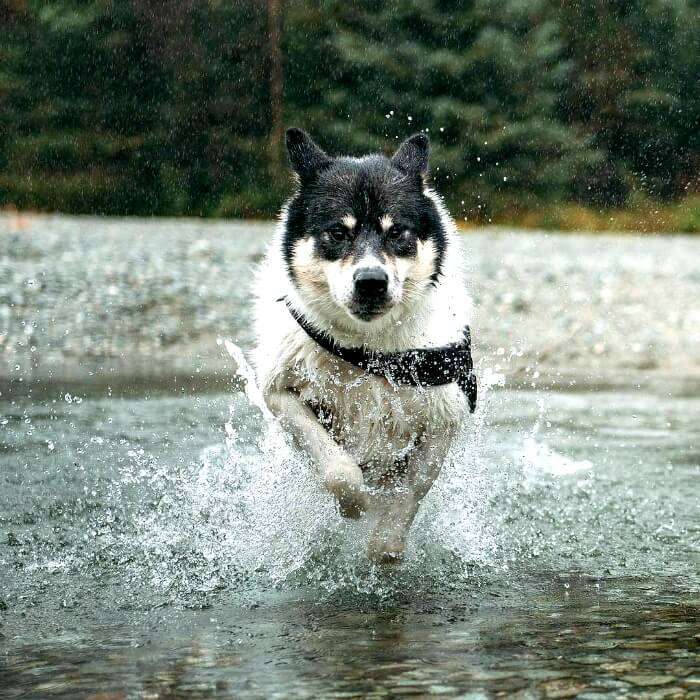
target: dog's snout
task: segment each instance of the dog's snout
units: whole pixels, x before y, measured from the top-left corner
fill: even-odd
[[[389,280],[387,272],[383,269],[379,267],[362,268],[355,271],[353,278],[356,292],[358,296],[366,298],[377,297],[382,297],[387,294]]]

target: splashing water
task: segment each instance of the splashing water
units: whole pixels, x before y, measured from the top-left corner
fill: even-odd
[[[60,431],[43,434],[39,416],[18,416],[31,422],[45,454],[51,456],[45,473],[64,480],[64,501],[16,518],[15,566],[22,566],[41,593],[47,577],[73,576],[65,585],[75,588],[75,580],[98,577],[138,607],[174,603],[198,607],[218,595],[256,596],[272,589],[291,591],[306,587],[326,595],[361,595],[384,600],[407,593],[473,589],[495,578],[516,585],[529,569],[567,572],[582,571],[591,576],[637,572],[688,573],[686,553],[693,536],[684,516],[684,471],[671,473],[663,459],[618,438],[636,430],[637,440],[646,434],[636,426],[619,425],[619,415],[638,416],[625,408],[627,402],[638,407],[640,398],[618,394],[592,414],[589,395],[509,392],[498,374],[482,370],[481,401],[477,413],[466,421],[435,485],[426,498],[411,531],[405,561],[389,571],[373,565],[365,556],[370,524],[341,519],[308,458],[295,449],[267,409],[242,350],[230,341],[221,341],[235,365],[245,391],[220,397],[178,398],[185,418],[172,430],[167,423],[180,413],[160,414],[143,401],[112,421],[111,415],[121,405],[112,398],[101,403],[110,420],[96,427],[94,401],[59,403],[76,435],[74,467]],[[648,439],[663,446],[663,454],[673,454],[672,433],[655,427],[664,412],[648,401]],[[203,419],[224,427],[220,438],[207,438],[196,451],[187,450],[197,431],[190,426]],[[216,401],[229,404],[218,417],[202,418]],[[648,457],[643,469],[651,489],[639,479],[641,454]],[[154,423],[146,430],[138,421],[148,414]],[[20,528],[31,520],[25,539]],[[680,406],[678,416],[691,415]]]
[[[368,562],[365,552],[369,533],[368,523],[346,521],[338,515],[331,496],[323,490],[308,457],[295,450],[266,407],[253,371],[240,348],[229,339],[223,342],[244,385],[245,399],[233,400],[225,427],[225,443],[203,450],[200,461],[175,470],[154,464],[142,465],[136,457],[126,468],[121,480],[122,485],[147,482],[151,491],[162,494],[149,510],[140,513],[135,521],[136,533],[127,532],[121,546],[136,548],[151,585],[164,592],[206,593],[231,587],[288,587],[309,586],[332,593],[351,592],[385,596],[400,592],[476,581],[475,574],[486,569],[507,570],[522,549],[507,540],[514,533],[503,528],[504,513],[495,517],[494,506],[512,498],[523,482],[534,488],[525,468],[532,469],[535,461],[548,474],[568,474],[570,470],[549,468],[558,458],[563,465],[575,464],[526,436],[524,462],[505,461],[499,470],[481,456],[486,414],[482,408],[463,426],[437,482],[423,504],[412,530],[404,564],[389,572]],[[502,384],[502,378],[495,374],[482,387],[482,406],[489,403],[489,388]]]
[[[479,437],[483,431],[483,415],[479,412],[457,439],[440,478],[423,505],[414,527],[405,563],[390,573],[368,562],[365,552],[370,529],[367,523],[346,521],[338,515],[331,496],[322,489],[310,460],[294,448],[265,405],[253,371],[240,348],[228,339],[222,344],[235,363],[237,373],[242,381],[246,398],[232,401],[223,444],[203,449],[199,462],[175,468],[135,454],[123,467],[119,488],[144,488],[158,497],[134,519],[134,531],[124,531],[119,548],[139,551],[138,566],[151,585],[164,593],[175,591],[207,593],[232,586],[290,586],[311,585],[331,593],[347,590],[378,595],[390,594],[396,588],[433,586],[446,580],[452,584],[471,576],[474,568],[494,560],[494,536],[484,518],[484,493],[494,485],[487,469],[479,464]],[[117,492],[114,500],[124,500],[124,494]]]

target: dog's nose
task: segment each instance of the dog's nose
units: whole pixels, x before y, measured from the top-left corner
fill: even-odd
[[[356,292],[358,296],[366,298],[377,297],[381,297],[385,295],[388,289],[388,275],[385,270],[379,267],[372,268],[362,268],[355,271],[353,277]]]

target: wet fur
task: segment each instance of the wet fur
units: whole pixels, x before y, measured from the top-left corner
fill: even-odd
[[[443,345],[458,340],[471,312],[461,267],[462,257],[454,225],[439,197],[426,186],[420,153],[408,153],[409,164],[403,169],[400,150],[392,161],[379,155],[360,159],[329,159],[312,141],[306,147],[319,150],[294,161],[293,144],[289,154],[300,179],[300,189],[283,210],[275,235],[257,275],[255,293],[256,371],[269,408],[314,461],[327,488],[336,496],[342,514],[357,518],[368,509],[376,520],[368,554],[379,562],[397,561],[403,553],[406,536],[421,501],[437,476],[465,412],[465,399],[456,384],[424,389],[392,386],[384,379],[368,375],[321,349],[297,324],[280,298],[286,297],[308,320],[343,345],[390,351]],[[366,259],[389,270],[391,307],[368,323],[348,312],[350,272]],[[354,222],[353,246],[341,255],[323,248],[323,227]],[[395,221],[410,221],[415,227],[415,245],[402,248],[387,242],[387,231]],[[373,497],[368,494],[366,485],[378,487]],[[312,162],[305,171],[303,158]]]

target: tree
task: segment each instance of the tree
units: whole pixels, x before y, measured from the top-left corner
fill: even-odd
[[[596,146],[606,155],[582,182],[582,198],[602,204],[622,204],[632,189],[639,188],[654,196],[672,197],[698,186],[697,178],[700,171],[700,84],[700,15],[697,2],[685,0],[642,0],[607,2],[599,0],[580,0],[575,3],[564,3],[558,11],[567,56],[575,67],[560,96],[560,112],[567,123],[589,131]]]
[[[544,202],[576,199],[602,206],[627,204],[637,190],[655,197],[675,197],[699,189],[700,155],[700,14],[697,0],[401,0],[389,3],[336,0],[185,0],[165,6],[161,0],[6,0],[0,6],[4,33],[0,48],[0,205],[99,214],[273,215],[290,187],[281,149],[283,124],[307,127],[332,152],[360,153],[387,148],[413,131],[428,130],[434,146],[432,177],[458,214],[485,221],[495,212],[529,210]]]
[[[365,0],[351,3],[331,0],[313,3],[312,15],[323,26],[305,34],[312,23],[299,21],[310,3],[297,3],[292,25],[287,27],[287,99],[292,113],[303,114],[320,139],[334,149],[359,153],[383,146],[421,128],[430,132],[435,149],[433,177],[454,202],[464,202],[464,214],[484,219],[491,210],[568,196],[577,173],[600,157],[573,126],[564,124],[557,115],[557,94],[570,76],[570,64],[565,60],[556,22],[549,18],[545,2],[474,0],[470,2],[411,0],[380,4]],[[310,65],[310,43],[317,47],[318,64]]]

